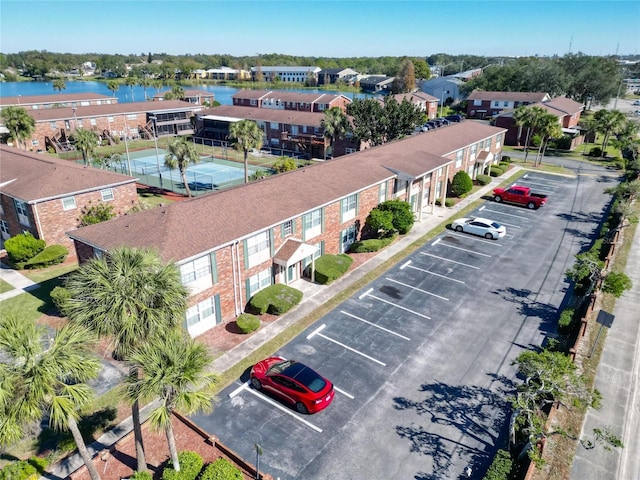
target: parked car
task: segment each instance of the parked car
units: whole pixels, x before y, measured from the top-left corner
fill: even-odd
[[[452,122],[460,122],[464,120],[464,116],[459,114],[455,114],[451,115],[445,116],[445,120],[446,119]]]
[[[543,194],[533,193],[529,187],[514,184],[509,189],[497,188],[493,189],[493,197],[495,202],[506,202],[525,205],[530,209],[537,209],[546,204],[547,199],[547,195]]]
[[[436,122],[432,120],[425,123],[425,125],[427,125],[429,129],[433,129],[438,128],[438,126]]]
[[[428,126],[424,125],[418,125],[415,129],[416,132],[425,132],[429,130]]]
[[[447,118],[436,118],[435,120],[439,121],[442,125],[450,125],[451,123],[451,121],[446,119]]]
[[[334,397],[334,391],[333,384],[309,367],[294,360],[287,360],[281,357],[275,356],[264,359],[253,366],[250,373],[252,387],[274,395],[281,399],[286,403],[296,408],[298,412],[304,414],[317,412],[327,407],[332,401]]]
[[[459,232],[469,233],[482,236],[488,239],[496,239],[504,237],[506,234],[506,227],[492,220],[480,217],[472,217],[470,218],[461,218],[454,221],[451,226],[452,229]]]
[[[640,106],[640,100],[635,100],[633,103],[634,106]]]

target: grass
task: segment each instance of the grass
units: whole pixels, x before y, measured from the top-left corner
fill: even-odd
[[[0,294],[3,293],[13,290],[14,288],[12,285],[0,279]]]

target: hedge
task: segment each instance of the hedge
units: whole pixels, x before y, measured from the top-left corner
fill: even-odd
[[[242,313],[236,320],[236,324],[238,328],[242,333],[247,334],[252,332],[256,330],[260,327],[260,319],[254,315],[247,313]]]
[[[509,452],[502,449],[498,451],[484,477],[484,480],[509,480],[511,477],[511,472],[513,468],[513,462]]]
[[[267,313],[275,315],[279,315],[286,312],[301,301],[303,294],[301,291],[283,284],[276,284],[265,288],[251,297],[248,304],[248,313],[262,314]]]
[[[493,177],[497,177],[501,176],[504,172],[504,170],[500,167],[496,165],[494,165],[490,167],[490,176]]]
[[[183,451],[178,453],[178,459],[180,467],[180,471],[177,471],[172,468],[172,462],[170,461],[167,465],[162,474],[162,480],[195,480],[202,469],[204,463],[201,456],[198,453],[190,451]]]
[[[205,468],[200,477],[199,480],[243,480],[243,476],[241,470],[229,461],[226,459],[221,457],[214,462],[210,464]]]
[[[13,462],[0,469],[0,480],[34,480],[38,478],[38,473],[35,467],[25,460],[21,460],[19,461]]]
[[[64,316],[66,316],[65,311],[65,306],[66,302],[70,299],[71,293],[65,288],[61,286],[57,286],[50,292],[50,296],[58,312]]]
[[[47,247],[35,256],[24,263],[24,268],[29,269],[33,269],[44,268],[53,265],[63,263],[69,253],[66,247],[59,245],[52,245]]]
[[[360,253],[375,252],[389,245],[396,238],[396,234],[391,236],[379,239],[371,239],[354,242],[350,247],[349,251],[352,253]]]
[[[45,240],[37,239],[30,233],[26,232],[14,236],[8,239],[4,242],[4,247],[11,262],[15,264],[25,262],[34,257],[44,249],[46,245]]]
[[[446,198],[445,201],[445,207],[451,208],[452,207],[455,205],[455,200],[450,198]]]
[[[561,333],[569,333],[573,324],[575,317],[575,308],[565,308],[561,313],[558,322],[558,331]]]
[[[476,177],[476,181],[481,185],[487,185],[487,184],[491,183],[491,178],[489,175],[479,174]]]
[[[473,189],[473,183],[471,178],[465,171],[461,170],[456,173],[451,183],[450,188],[451,195],[455,197],[459,197],[464,195],[469,192]]]
[[[153,480],[153,478],[150,472],[148,471],[136,471],[133,475],[129,477],[129,480]]]
[[[318,258],[315,262],[315,281],[320,284],[328,284],[345,274],[353,261],[351,257],[345,254],[334,255],[326,254]]]

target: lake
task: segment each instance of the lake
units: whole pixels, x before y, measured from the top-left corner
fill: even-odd
[[[0,97],[47,95],[52,95],[58,93],[53,87],[52,82],[0,82]],[[110,96],[114,96],[113,92],[107,88],[107,84],[103,82],[91,81],[65,81],[66,88],[60,92],[65,94],[84,93],[95,93]],[[215,95],[215,99],[223,105],[232,105],[232,95],[239,91],[239,88],[220,85],[205,84],[196,86],[183,86],[184,90],[195,89],[211,92]],[[120,85],[119,89],[114,93],[119,103],[127,103],[145,101],[144,88],[136,85],[131,88],[125,85]],[[290,91],[304,93],[317,93],[342,94],[350,98],[371,98],[376,96],[370,94],[345,92],[311,89],[286,89]],[[152,87],[147,87],[146,91],[147,97],[152,97],[157,94],[158,90]],[[164,86],[160,91],[169,89]]]

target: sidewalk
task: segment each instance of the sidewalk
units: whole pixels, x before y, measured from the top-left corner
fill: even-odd
[[[251,336],[216,359],[212,365],[212,370],[218,372],[226,371],[283,331],[300,321],[319,307],[387,260],[403,250],[433,229],[491,191],[505,179],[492,178],[492,182],[478,190],[452,208],[428,206],[423,209],[422,220],[416,222],[410,232],[354,270],[327,286],[315,284],[307,281],[298,281],[294,286],[303,291],[303,301],[295,309],[260,329]],[[129,417],[87,447],[93,456],[108,448],[132,430],[131,418]],[[82,466],[83,462],[79,454],[75,454],[60,462],[53,471],[44,475],[40,480],[62,480]],[[150,409],[148,404],[141,413],[141,420],[146,420]],[[521,167],[516,167],[508,171],[510,175],[519,171]]]
[[[12,285],[15,288],[4,293],[0,294],[0,301],[16,296],[25,292],[39,288],[39,284],[35,283],[17,271],[11,269],[6,265],[0,261],[0,279]]]

